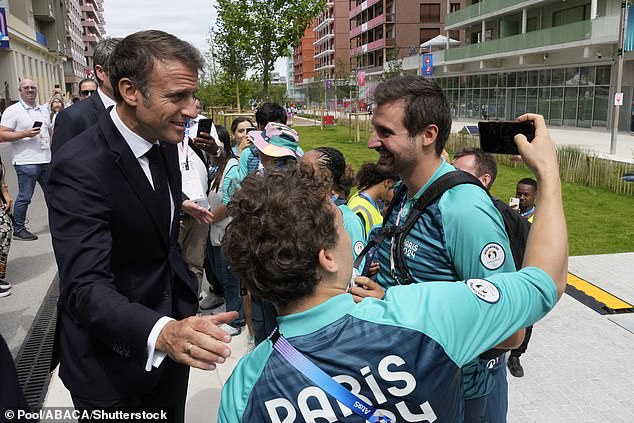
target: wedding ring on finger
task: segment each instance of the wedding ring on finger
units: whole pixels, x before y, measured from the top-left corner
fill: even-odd
[[[187,346],[186,351],[188,355],[192,355],[191,353],[193,345],[194,344],[188,343]]]

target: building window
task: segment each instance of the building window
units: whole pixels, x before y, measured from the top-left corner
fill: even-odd
[[[420,43],[423,43],[439,35],[440,35],[440,29],[438,28],[421,28],[420,31]]]
[[[570,24],[590,19],[590,5],[588,4],[557,11],[553,13],[552,20],[552,27],[563,25]]]
[[[452,13],[456,12],[460,10],[460,3],[450,3],[450,13]]]
[[[429,22],[436,23],[440,22],[440,4],[439,3],[435,4],[420,4],[420,22],[425,23]]]

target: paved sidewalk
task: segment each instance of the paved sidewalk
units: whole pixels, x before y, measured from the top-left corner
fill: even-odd
[[[527,352],[521,359],[526,375],[519,379],[509,376],[509,423],[591,423],[617,423],[634,422],[634,367],[632,363],[634,356],[634,334],[609,319],[634,322],[634,314],[613,317],[600,315],[565,294],[554,311],[536,325]],[[244,332],[232,341],[233,354],[226,363],[214,371],[206,372],[195,370],[191,372],[186,417],[188,423],[212,423],[216,421],[220,390],[236,363],[246,352],[247,337]],[[569,271],[589,281],[630,303],[634,303],[634,253],[571,257]],[[56,374],[51,384],[45,406],[71,406],[70,398]]]
[[[553,139],[558,146],[568,145],[577,147],[585,151],[592,152],[601,157],[608,158],[612,160],[626,162],[634,164],[634,134],[626,132],[619,132],[617,136],[616,149],[616,154],[610,155],[611,131],[603,128],[598,128],[590,129],[567,127],[548,126],[549,131]],[[452,124],[452,132],[460,131],[465,125],[477,125],[477,120],[470,120],[462,119],[460,120],[454,120]]]

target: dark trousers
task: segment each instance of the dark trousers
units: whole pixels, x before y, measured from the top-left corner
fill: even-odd
[[[503,354],[496,359],[490,361],[490,366],[487,366],[492,375],[495,382],[494,387],[487,397],[486,404],[486,409],[484,415],[484,422],[489,423],[506,423],[507,419],[508,405],[508,384],[506,374],[506,356]]]
[[[220,281],[223,286],[226,307],[226,311],[238,311],[239,317],[229,324],[239,325],[244,322],[244,313],[242,296],[240,294],[240,281],[230,270],[220,246],[208,245],[207,253],[207,257],[211,264],[215,275]]]
[[[519,358],[522,354],[526,352],[528,344],[530,340],[532,333],[533,326],[531,325],[525,329],[525,337],[522,343],[517,349],[511,350],[510,355],[514,357],[518,357]]]
[[[277,326],[277,320],[276,322],[277,313],[276,309],[270,302],[262,300],[261,298],[251,293],[252,309],[252,320],[254,329],[255,345],[257,345],[266,339]]]
[[[149,392],[133,397],[120,398],[107,400],[82,398],[81,393],[77,395],[71,393],[73,403],[76,410],[81,411],[104,410],[114,416],[117,411],[121,412],[140,413],[144,411],[148,413],[157,413],[164,412],[167,416],[167,420],[153,419],[120,419],[108,420],[96,418],[79,418],[79,423],[86,423],[110,421],[165,421],[173,423],[185,423],[184,415],[189,373],[189,367],[173,361],[167,356],[161,366],[165,366],[161,379],[157,386]]]
[[[215,272],[214,267],[212,260],[210,260],[209,253],[205,255],[204,265],[203,265],[206,278],[210,286],[210,293],[213,293],[219,296],[224,297],[224,288],[218,277]],[[207,242],[207,251],[209,252],[212,247],[211,243],[208,237]]]

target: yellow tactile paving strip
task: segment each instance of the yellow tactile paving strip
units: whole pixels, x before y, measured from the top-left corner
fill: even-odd
[[[568,284],[583,292],[587,295],[604,304],[609,308],[613,310],[628,309],[634,308],[634,306],[587,281],[578,277],[574,274],[568,273],[568,277],[567,280]]]

